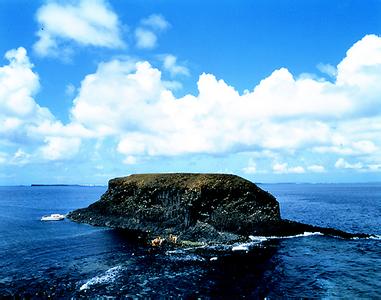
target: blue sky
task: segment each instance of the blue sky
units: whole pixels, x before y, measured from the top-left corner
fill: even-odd
[[[94,1],[77,1],[0,1],[0,184],[60,183],[105,184],[108,179],[133,173],[160,172],[221,172],[238,174],[256,182],[360,182],[381,181],[381,1],[270,1]]]

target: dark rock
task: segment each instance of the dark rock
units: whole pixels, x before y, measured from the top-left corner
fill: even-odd
[[[158,236],[165,237],[173,235],[184,241],[211,243],[229,243],[245,240],[249,235],[280,236],[294,235],[306,232],[316,232],[346,238],[358,236],[365,236],[350,234],[334,229],[318,227],[281,219],[280,215],[279,204],[274,197],[249,181],[235,175],[213,174],[188,174],[177,173],[173,174],[143,174],[114,179],[110,180],[108,189],[101,199],[88,207],[71,212],[68,216],[72,220],[99,226],[104,226],[128,230],[139,235],[145,235],[147,241]]]

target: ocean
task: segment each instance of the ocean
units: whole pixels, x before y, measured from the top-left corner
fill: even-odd
[[[283,238],[269,238],[253,237],[250,243],[238,245],[191,249],[152,249],[132,239],[125,232],[75,223],[68,220],[56,222],[40,222],[41,215],[56,213],[65,214],[74,209],[84,207],[99,199],[107,187],[55,186],[40,186],[32,187],[23,186],[19,187],[0,187],[0,296],[20,296],[30,298],[52,297],[57,298],[105,297],[146,298],[176,297],[187,298],[273,298],[296,297],[319,298],[381,298],[381,242],[380,238],[348,240],[314,234]],[[351,232],[361,232],[381,235],[381,183],[363,184],[260,184],[261,188],[273,194],[280,203],[282,217],[315,225],[332,227]]]

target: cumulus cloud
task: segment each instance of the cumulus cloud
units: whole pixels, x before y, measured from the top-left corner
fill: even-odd
[[[341,169],[361,169],[363,168],[363,164],[360,162],[354,163],[350,163],[343,159],[344,158],[340,158],[336,161],[335,166],[336,168]]]
[[[136,45],[137,48],[146,49],[151,49],[157,46],[157,37],[155,33],[150,30],[138,27],[135,31]]]
[[[351,163],[346,160],[343,158],[339,158],[336,162],[334,166],[338,169],[349,170],[353,170],[363,172],[377,172],[381,171],[381,164],[379,163],[373,163],[369,164],[359,161],[358,161]]]
[[[141,24],[148,27],[152,28],[154,30],[161,31],[159,30],[164,30],[168,29],[170,25],[169,23],[162,15],[158,14],[153,14],[148,17],[141,20]]]
[[[136,47],[142,49],[151,49],[156,47],[158,38],[157,36],[159,32],[164,31],[169,28],[170,24],[162,15],[153,14],[148,17],[141,20],[140,22],[140,26],[135,29]]]
[[[124,164],[129,165],[133,165],[137,163],[138,162],[136,157],[132,156],[127,156],[123,161]]]
[[[46,145],[42,146],[40,149],[43,158],[49,160],[56,160],[69,159],[73,157],[78,152],[81,142],[80,138],[55,137],[47,137],[45,140]]]
[[[9,61],[9,65],[0,68],[0,88],[1,111],[3,112],[2,120],[3,124],[2,128],[17,127],[18,123],[16,120],[17,117],[26,117],[38,110],[32,97],[36,93],[39,88],[39,78],[31,69],[33,66],[27,57],[25,48],[19,47],[21,48],[10,50],[5,54],[5,58]],[[5,114],[9,117],[10,118],[5,118]]]
[[[114,143],[114,149],[123,156],[122,161],[126,164],[135,164],[151,156],[173,156],[195,154],[222,154],[244,152],[259,153],[242,171],[248,174],[256,172],[259,158],[267,159],[273,172],[281,174],[300,174],[308,172],[325,172],[327,167],[347,170],[380,171],[381,117],[380,103],[381,87],[381,38],[374,35],[365,37],[350,48],[345,57],[337,67],[337,76],[331,81],[311,76],[296,77],[284,67],[276,70],[252,89],[241,93],[233,86],[211,74],[201,74],[197,81],[197,93],[176,97],[159,69],[153,67],[149,62],[124,59],[116,59],[100,63],[95,72],[86,76],[76,90],[71,92],[76,93],[70,113],[70,123],[66,125],[55,119],[48,109],[38,105],[33,98],[39,88],[39,80],[23,48],[9,51],[6,56],[10,63],[0,68],[0,134],[7,145],[15,145],[12,158],[20,148],[17,157],[31,159],[36,152],[45,160],[60,160],[75,157],[84,139],[102,140],[107,138]],[[175,57],[170,57],[163,69],[176,75],[187,71],[173,67],[179,67]],[[35,144],[33,153],[20,147],[20,141],[31,141]],[[335,166],[323,164],[336,159]],[[319,154],[319,165],[312,160]],[[296,164],[293,157],[303,158]]]
[[[161,57],[163,62],[163,69],[169,72],[172,77],[176,76],[177,75],[182,75],[189,76],[189,69],[184,66],[178,64],[177,61],[177,57],[173,55],[169,54]]]
[[[314,173],[320,173],[325,172],[325,167],[321,165],[311,165],[307,167],[307,170]]]
[[[282,160],[295,151],[303,154],[348,155],[368,159],[367,164],[379,165],[381,158],[379,154],[381,135],[380,87],[376,86],[381,80],[381,38],[371,35],[363,38],[352,47],[337,68],[337,81],[331,82],[322,78],[304,77],[297,77],[284,67],[276,70],[251,90],[241,94],[232,86],[210,74],[201,74],[197,83],[198,91],[196,95],[188,94],[179,98],[175,97],[162,78],[161,72],[146,61],[136,62],[117,60],[101,63],[94,74],[90,74],[83,80],[71,112],[73,120],[90,131],[93,136],[114,136],[117,141],[117,150],[127,158],[125,162],[134,161],[137,157],[182,155],[196,153],[207,153],[211,154],[250,151],[279,153]],[[291,166],[286,162],[273,165],[273,171],[279,173],[324,172],[325,166],[311,164]],[[251,171],[255,169],[253,165],[245,171]],[[341,161],[337,167],[346,167]],[[176,60],[172,59],[172,66],[176,64]],[[374,87],[375,93],[367,89]]]
[[[5,54],[5,58],[9,61],[8,65],[0,67],[0,133],[3,138],[13,142],[28,137],[24,129],[28,126],[33,126],[45,120],[50,120],[54,118],[49,111],[37,105],[33,98],[39,89],[39,79],[37,74],[32,71],[33,66],[30,62],[25,49],[21,47],[17,49],[10,50]]]
[[[56,56],[71,52],[70,43],[74,43],[84,46],[97,46],[109,48],[123,48],[125,45],[121,38],[121,33],[120,26],[117,15],[114,13],[106,1],[100,0],[82,0],[77,2],[61,2],[55,1],[49,2],[41,7],[38,11],[36,17],[40,27],[36,35],[40,38],[34,45],[34,50],[41,56]]]
[[[26,152],[21,149],[18,149],[13,155],[8,162],[9,163],[15,165],[24,165],[30,162],[31,156],[30,154]]]
[[[47,150],[52,149],[52,143],[58,139],[64,140],[70,136],[84,133],[81,125],[75,125],[65,126],[53,116],[49,109],[42,107],[35,102],[34,95],[39,91],[39,77],[33,70],[33,66],[29,60],[26,50],[22,47],[8,51],[4,57],[9,61],[8,65],[0,67],[0,140],[2,145],[7,148],[10,153],[15,152],[8,157],[8,163],[22,165],[34,159],[42,146],[44,157],[51,159],[59,158],[58,156],[49,154]],[[31,148],[32,154],[21,147],[27,147]],[[77,126],[77,131],[72,131],[70,127]],[[73,147],[74,151],[69,152],[73,154],[78,148]],[[67,143],[73,145],[68,139]],[[49,144],[51,148],[46,148]],[[75,144],[79,144],[77,140]]]
[[[288,166],[288,163],[277,163],[273,165],[273,170],[275,173],[282,174],[300,174],[305,173],[305,169],[301,166],[297,166],[291,167]]]

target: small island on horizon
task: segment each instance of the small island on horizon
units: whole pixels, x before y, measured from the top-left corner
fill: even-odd
[[[46,184],[34,183],[29,186],[34,187],[45,187],[43,186],[50,187],[55,187],[53,186],[60,187],[97,187],[104,186],[106,185],[94,184]]]

